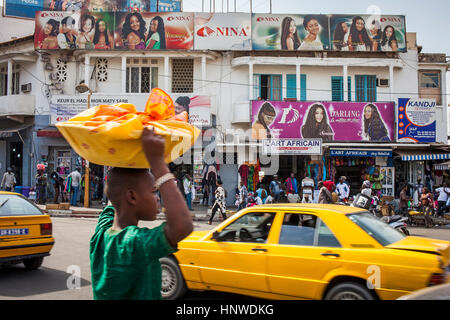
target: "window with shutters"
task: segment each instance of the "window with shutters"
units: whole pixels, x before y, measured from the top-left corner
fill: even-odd
[[[430,99],[436,99],[437,106],[442,104],[441,85],[441,75],[440,71],[436,70],[419,70],[419,98]]]
[[[296,84],[297,86],[296,74],[289,74],[286,76],[287,86],[286,98],[292,98],[297,99],[297,91]],[[302,101],[306,101],[306,95],[307,97],[306,90],[306,74],[301,74],[300,81],[300,100]]]
[[[150,92],[153,88],[158,87],[158,72],[157,61],[147,59],[131,58],[127,58],[126,79],[126,93],[146,93]]]
[[[282,95],[282,75],[274,75],[254,74],[254,98],[260,97],[264,100],[282,101]]]
[[[355,96],[357,102],[376,102],[377,98],[376,75],[356,75],[355,78],[356,95]]]
[[[339,76],[333,76],[331,79],[332,100],[333,101],[344,101],[344,90],[343,77]],[[351,78],[349,75],[348,80],[348,101],[351,101]]]
[[[194,88],[194,77],[193,79],[194,71],[194,59],[172,59],[172,93],[192,93]]]

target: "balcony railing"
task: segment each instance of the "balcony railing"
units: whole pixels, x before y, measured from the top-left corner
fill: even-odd
[[[0,96],[0,116],[35,116],[35,96],[30,94],[23,94],[21,95],[14,95]]]

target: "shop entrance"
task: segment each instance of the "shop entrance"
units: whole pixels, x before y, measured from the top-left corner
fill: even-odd
[[[365,180],[365,176],[368,172],[369,167],[375,165],[375,158],[371,157],[364,158],[348,157],[338,157],[334,159],[334,166],[336,170],[335,179],[337,183],[340,177],[344,175],[347,179],[347,182],[350,186],[350,195],[353,196],[359,193],[363,182]]]
[[[23,166],[22,163],[23,155],[22,150],[23,152],[23,146],[22,142],[11,142],[10,145],[10,157],[9,162],[15,176],[16,177],[17,185],[22,185],[22,174],[23,174],[22,170]]]

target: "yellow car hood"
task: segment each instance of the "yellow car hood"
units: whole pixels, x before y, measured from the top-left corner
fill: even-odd
[[[183,241],[189,240],[192,241],[198,240],[204,237],[209,231],[210,230],[205,230],[201,231],[194,231],[186,238]]]
[[[387,248],[398,249],[437,254],[443,257],[444,262],[448,262],[450,254],[450,242],[448,241],[419,237],[409,236],[401,240],[390,245],[386,246]]]

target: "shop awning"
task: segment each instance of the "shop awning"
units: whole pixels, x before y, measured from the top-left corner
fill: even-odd
[[[438,164],[434,164],[434,169],[437,170],[450,170],[450,161],[446,162]]]
[[[450,153],[448,153],[444,151],[430,150],[426,151],[422,150],[421,151],[413,150],[407,150],[409,151],[403,150],[397,150],[396,153],[400,155],[402,161],[414,161],[435,160],[443,160],[450,159]]]

